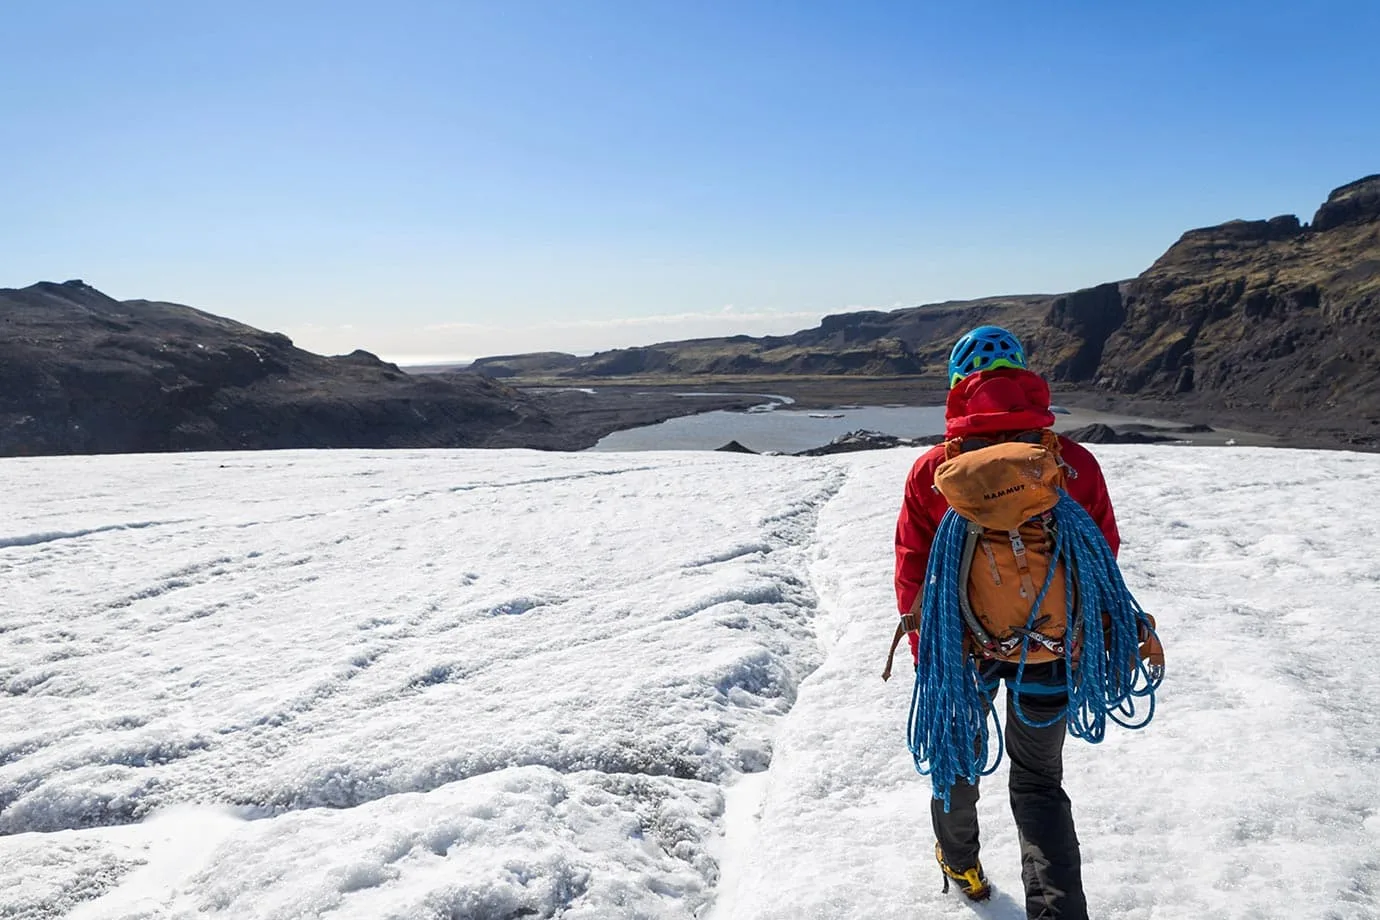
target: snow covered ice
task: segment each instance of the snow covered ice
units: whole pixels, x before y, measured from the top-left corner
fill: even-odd
[[[912,449],[815,459],[699,453],[308,452],[5,460],[0,557],[0,918],[568,918],[865,918],[1022,917],[1018,855],[1001,772],[983,782],[983,862],[998,892],[987,906],[941,894],[928,823],[929,780],[915,774],[905,747],[906,669],[886,685],[878,677],[895,618],[891,582],[891,532]],[[1369,636],[1380,601],[1380,520],[1366,512],[1380,486],[1380,456],[1266,449],[1097,446],[1124,531],[1123,572],[1140,602],[1159,619],[1170,666],[1154,723],[1142,732],[1112,731],[1100,747],[1069,740],[1065,760],[1093,916],[1125,918],[1380,918],[1380,675]]]

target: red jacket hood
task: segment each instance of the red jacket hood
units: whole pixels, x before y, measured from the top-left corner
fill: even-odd
[[[975,373],[965,378],[949,391],[946,406],[946,438],[963,437],[1001,432],[1017,432],[1051,427],[1055,417],[1050,410],[1050,391],[1047,382],[1037,374],[1027,370],[1002,368]]]

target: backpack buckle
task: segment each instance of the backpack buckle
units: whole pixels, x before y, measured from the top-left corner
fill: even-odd
[[[1009,651],[1013,651],[1022,641],[1030,641],[1040,645],[1052,653],[1062,657],[1065,652],[1064,640],[1052,638],[1036,630],[1023,627],[1014,627],[1012,631],[1012,635],[1002,642],[1003,647],[1010,643]]]

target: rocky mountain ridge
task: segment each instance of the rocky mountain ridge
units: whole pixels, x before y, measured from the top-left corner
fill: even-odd
[[[1261,221],[1236,221],[1187,233],[1144,273],[1125,286],[1122,301],[1125,319],[1102,340],[1103,357],[1097,368],[1082,378],[1119,392],[1161,395],[1207,393],[1226,403],[1245,403],[1284,411],[1357,409],[1376,417],[1380,391],[1380,225],[1380,178],[1377,174],[1336,189],[1306,226],[1291,214]]]

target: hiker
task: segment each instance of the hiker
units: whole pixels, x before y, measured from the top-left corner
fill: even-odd
[[[1018,829],[1027,915],[1033,920],[1085,920],[1087,913],[1081,878],[1079,845],[1069,799],[1062,786],[1062,750],[1068,726],[1063,715],[1069,702],[1066,661],[1062,653],[1008,660],[995,657],[978,658],[976,668],[984,701],[993,701],[1000,683],[1006,681],[1005,748],[1011,759],[1009,783],[1010,805]],[[981,326],[960,337],[950,353],[945,435],[951,444],[976,440],[979,445],[1013,441],[1023,437],[1035,441],[1053,424],[1048,383],[1027,368],[1025,351],[1015,335],[996,326]],[[896,635],[907,634],[920,679],[919,630],[927,611],[920,609],[931,549],[949,503],[935,488],[935,472],[955,450],[941,443],[920,457],[909,474],[895,535],[895,587],[902,620]],[[947,802],[937,796],[930,802],[937,857],[947,891],[950,878],[970,900],[986,900],[991,891],[979,860],[978,784],[959,778],[947,791]],[[1072,440],[1044,433],[1059,460],[1068,496],[1084,508],[1114,555],[1120,546],[1116,522],[1101,470],[1093,455]],[[980,555],[973,566],[987,565]]]

